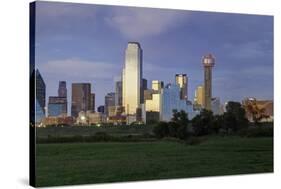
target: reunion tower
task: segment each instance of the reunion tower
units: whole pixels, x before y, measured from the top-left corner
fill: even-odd
[[[212,92],[212,68],[214,67],[215,63],[215,59],[213,55],[212,54],[208,54],[202,57],[202,61],[204,68],[204,108],[208,110],[211,110],[211,106]]]

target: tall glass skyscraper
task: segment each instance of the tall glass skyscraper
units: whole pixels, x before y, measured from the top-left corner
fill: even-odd
[[[115,105],[118,106],[122,106],[122,82],[121,80],[117,80],[116,82],[115,80]]]
[[[40,106],[40,108],[43,112],[43,114],[45,114],[46,98],[46,86],[42,76],[41,75],[38,69],[36,71],[36,84],[35,82],[36,92],[35,94],[36,98],[36,107]]]
[[[91,110],[91,84],[89,83],[73,83],[72,86],[72,94],[71,111],[71,115],[75,117],[77,117],[79,112],[82,111],[87,112],[85,111]]]
[[[61,81],[59,82],[58,95],[60,97],[67,97],[67,94],[66,81]]]
[[[125,109],[125,113],[129,115],[135,115],[138,108],[140,108],[141,101],[143,93],[141,92],[142,86],[142,50],[140,44],[137,42],[129,42],[125,53],[125,64],[123,69],[122,80],[122,89],[123,93],[122,102]]]
[[[162,97],[161,101],[162,101],[161,105],[160,118],[162,121],[170,121],[173,116],[173,110],[181,111],[182,110],[186,112],[187,113],[192,111],[192,106],[190,105],[189,107],[186,100],[180,99],[180,94],[181,90],[178,84],[168,84],[162,91]]]
[[[113,93],[108,93],[105,97],[105,114],[108,115],[108,114],[109,110],[108,112],[109,107],[115,106],[115,93],[111,92]]]
[[[176,74],[175,76],[175,80],[176,84],[178,84],[180,88],[180,98],[183,99],[187,100],[188,98],[188,79],[186,74]]]

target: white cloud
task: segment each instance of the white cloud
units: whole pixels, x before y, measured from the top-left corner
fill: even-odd
[[[161,34],[162,33],[179,25],[183,21],[187,19],[187,13],[183,14],[182,12],[170,10],[149,9],[141,8],[129,8],[125,10],[122,9],[118,9],[113,12],[112,16],[105,18],[106,23],[112,27],[118,30],[126,37],[130,39],[138,39],[144,37]]]
[[[68,59],[58,60],[48,61],[48,62],[41,65],[40,70],[46,74],[56,76],[62,76],[65,78],[71,78],[75,79],[76,78],[103,79],[110,79],[120,72],[122,66],[120,65],[116,65],[108,63],[98,62],[87,61],[73,58],[74,59]]]

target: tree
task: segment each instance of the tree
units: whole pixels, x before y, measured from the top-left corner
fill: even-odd
[[[181,125],[176,122],[172,121],[168,123],[169,136],[172,137],[177,137],[177,132],[180,126],[181,128]]]
[[[213,119],[213,124],[210,126],[212,126],[211,128],[212,132],[215,132],[213,133],[218,134],[220,130],[223,126],[223,116],[221,115],[215,115]]]
[[[188,117],[186,112],[182,110],[178,112],[177,110],[173,110],[173,117],[171,122],[169,122],[169,126],[170,136],[182,139],[185,139],[188,135],[188,124],[189,122]]]
[[[226,107],[226,113],[228,113],[224,116],[227,120],[224,121],[227,122],[228,126],[226,125],[224,126],[234,130],[232,131],[237,131],[248,127],[248,121],[246,117],[246,112],[244,108],[242,107],[241,103],[237,102],[231,102],[233,101],[229,102],[228,103]],[[232,123],[231,124],[231,119],[234,122]]]
[[[172,122],[175,122],[179,124],[180,125],[188,125],[189,120],[188,119],[187,113],[186,112],[182,110],[178,112],[177,110],[173,110],[173,113]]]
[[[253,120],[256,125],[259,125],[260,121],[264,118],[268,118],[269,117],[266,113],[265,115],[265,108],[263,107],[259,107],[257,104],[256,100],[249,100],[251,101],[247,101],[245,105],[246,110],[251,114]]]
[[[233,113],[229,112],[225,112],[223,115],[223,124],[222,128],[228,133],[231,131],[236,131],[238,130],[237,125],[237,120]]]
[[[169,136],[169,124],[166,122],[160,122],[154,127],[153,132],[157,138],[161,138]]]
[[[195,135],[198,136],[206,135],[211,133],[213,126],[213,113],[210,111],[203,109],[200,113],[200,114],[194,117],[191,122],[192,122],[192,127]]]

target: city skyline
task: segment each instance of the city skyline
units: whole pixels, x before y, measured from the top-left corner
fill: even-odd
[[[195,89],[204,82],[201,60],[202,56],[210,51],[217,57],[217,64],[213,72],[213,96],[218,96],[224,102],[230,100],[242,101],[245,97],[254,96],[261,99],[273,99],[273,19],[269,16],[245,15],[237,14],[202,12],[179,10],[156,9],[110,6],[90,5],[62,3],[39,2],[37,14],[38,24],[36,32],[37,36],[36,47],[36,66],[40,71],[46,83],[47,93],[46,97],[53,96],[57,93],[58,82],[62,80],[67,82],[67,90],[71,92],[71,83],[84,82],[92,84],[92,90],[96,95],[96,107],[104,104],[104,97],[107,93],[114,92],[114,77],[120,76],[124,63],[124,53],[128,41],[140,41],[143,51],[143,78],[148,79],[149,86],[152,80],[159,80],[164,81],[165,85],[174,81],[175,74],[180,73],[187,74],[189,80],[188,85],[188,96],[193,100]],[[69,92],[67,99],[72,99]],[[151,20],[145,19],[151,16]],[[54,11],[59,9],[63,11]]]

